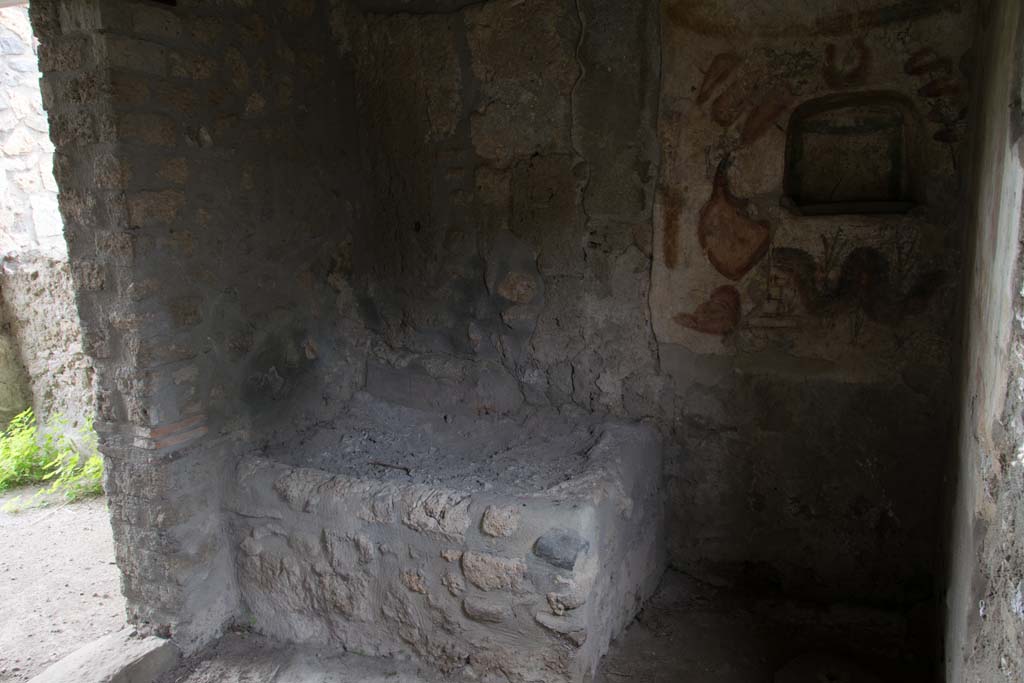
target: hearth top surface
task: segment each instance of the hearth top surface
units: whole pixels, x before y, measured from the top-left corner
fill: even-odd
[[[556,412],[539,410],[517,417],[446,415],[427,412],[381,401],[366,394],[358,394],[342,416],[302,432],[291,439],[267,446],[260,455],[293,466],[314,468],[354,478],[413,483],[470,492],[489,491],[516,494],[540,492],[581,475],[590,461],[590,452],[604,432],[602,421],[590,416],[567,417]]]

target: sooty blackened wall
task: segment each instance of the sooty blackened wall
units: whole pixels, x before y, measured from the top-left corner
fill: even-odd
[[[120,563],[134,619],[172,632],[186,647],[201,643],[239,613],[234,566],[220,500],[235,457],[331,418],[357,390],[417,407],[476,415],[514,414],[535,405],[653,420],[669,437],[670,544],[674,564],[703,577],[809,593],[817,597],[914,603],[930,591],[939,511],[932,506],[947,442],[949,342],[958,261],[955,205],[971,12],[947,3],[865,2],[855,11],[821,11],[815,3],[787,2],[752,16],[742,3],[533,0],[402,4],[377,0],[115,2],[110,0],[37,0],[33,5],[64,216],[89,354],[96,360],[99,412]],[[853,93],[853,117],[879,93],[905,118],[869,129],[881,158],[858,161],[912,177],[912,205],[899,215],[805,216],[785,196],[787,129],[793,112],[808,100]],[[841,116],[808,133],[860,130]],[[806,168],[844,168],[840,156]]]
[[[487,3],[457,13],[425,16],[360,14],[353,9],[337,19],[338,39],[356,63],[369,138],[367,165],[378,189],[377,228],[369,234],[365,260],[353,261],[354,283],[366,303],[367,320],[380,337],[371,354],[367,383],[373,391],[402,400],[446,402],[445,409],[508,413],[525,404],[569,404],[624,413],[633,393],[624,386],[632,377],[654,374],[656,362],[646,306],[650,211],[657,160],[653,131],[657,79],[656,23],[652,8],[580,7],[564,1],[519,4]],[[597,23],[580,39],[589,12]]]
[[[97,363],[98,425],[108,465],[107,481],[119,560],[133,620],[173,634],[187,647],[201,643],[237,613],[233,562],[219,503],[232,454],[252,448],[282,423],[293,426],[344,399],[363,380],[360,364],[349,360],[360,340],[349,332],[330,279],[358,218],[366,185],[357,171],[358,145],[351,74],[331,43],[325,7],[310,3],[180,3],[177,8],[146,2],[40,2],[32,5],[52,134],[58,150],[55,165],[87,349]]]

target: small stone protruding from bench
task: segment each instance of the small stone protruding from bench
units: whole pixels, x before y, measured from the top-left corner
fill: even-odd
[[[533,550],[534,554],[541,559],[558,568],[570,571],[574,569],[577,558],[589,550],[589,543],[580,536],[576,531],[563,529],[551,529],[535,541]]]
[[[481,523],[481,531],[491,537],[510,537],[518,528],[520,520],[520,513],[512,506],[499,506],[491,505],[484,512]]]
[[[463,554],[461,562],[464,575],[476,587],[485,591],[505,590],[509,589],[518,590],[526,574],[526,565],[522,560],[505,558],[477,552],[468,551]]]
[[[468,617],[475,621],[485,623],[500,623],[504,622],[509,612],[509,608],[502,603],[475,596],[471,596],[464,599],[463,604],[463,610]]]

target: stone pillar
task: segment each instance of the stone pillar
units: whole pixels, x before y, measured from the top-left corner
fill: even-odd
[[[168,81],[170,52],[164,43],[181,36],[183,28],[177,16],[154,3],[40,0],[31,4],[32,23],[38,39],[43,95],[56,152],[55,169],[85,350],[96,367],[96,425],[106,465],[106,482],[119,566],[131,621],[142,630],[171,636],[188,652],[213,638],[237,610],[233,565],[218,509],[226,447],[215,438],[199,443],[207,433],[205,407],[195,391],[198,374],[190,363],[200,351],[194,334],[196,315],[187,288],[191,282],[180,270],[182,245],[169,244],[181,234],[177,221],[184,201],[180,186],[181,164],[169,158],[158,168],[148,167],[146,159],[169,157],[171,148],[190,146],[179,121],[153,110],[181,113],[190,98],[187,85]]]

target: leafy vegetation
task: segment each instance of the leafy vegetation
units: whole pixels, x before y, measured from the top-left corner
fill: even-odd
[[[42,482],[46,476],[48,463],[52,461],[52,456],[47,453],[39,439],[36,421],[33,411],[29,408],[13,418],[6,429],[0,437],[0,493],[12,487]]]
[[[15,417],[0,436],[0,492],[19,486],[49,482],[50,486],[37,493],[35,497],[58,494],[68,502],[102,494],[103,461],[98,451],[98,441],[90,420],[82,427],[72,432],[65,429],[65,421],[58,416],[51,420],[48,430],[42,432],[30,407]],[[6,504],[6,509],[18,509],[21,504],[19,497]]]
[[[75,501],[83,498],[102,495],[103,459],[99,454],[95,452],[87,456],[77,453],[66,458],[56,458],[47,464],[48,472],[46,479],[53,481],[45,493],[59,493],[68,501]]]

